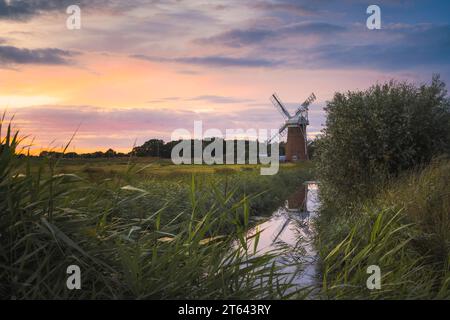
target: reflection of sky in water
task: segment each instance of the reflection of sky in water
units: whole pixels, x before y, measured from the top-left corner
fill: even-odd
[[[281,207],[266,221],[258,225],[249,231],[249,236],[254,235],[256,231],[261,231],[256,252],[260,254],[275,250],[280,250],[281,254],[277,256],[276,263],[280,265],[284,265],[284,271],[294,276],[293,283],[303,287],[315,284],[316,264],[316,252],[312,244],[314,232],[312,222],[318,210],[318,191],[317,184],[310,183],[306,186],[304,191],[300,189],[292,195],[294,198],[290,197],[285,206]],[[254,242],[253,239],[249,241],[249,248],[254,249]],[[288,276],[285,277],[287,282]]]

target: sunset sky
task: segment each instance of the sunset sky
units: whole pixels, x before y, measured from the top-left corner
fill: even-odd
[[[203,120],[205,127],[224,129],[229,128],[278,128],[284,120],[268,100],[275,91],[292,110],[314,91],[318,100],[311,106],[309,132],[311,136],[319,133],[325,121],[323,107],[336,91],[363,89],[373,84],[391,79],[408,80],[417,83],[429,82],[433,73],[440,73],[443,80],[450,83],[450,1],[372,1],[216,0],[205,1],[193,0],[132,0],[128,1],[110,0],[0,0],[0,109],[7,109],[8,116],[15,115],[14,124],[21,132],[34,138],[34,150],[57,148],[67,142],[78,127],[78,132],[69,151],[85,152],[112,148],[118,151],[130,151],[135,141],[140,144],[151,138],[161,138],[168,141],[173,130],[179,128],[193,129],[193,120]],[[382,30],[370,30],[366,28],[367,6],[375,3],[381,7]],[[81,30],[66,29],[66,8],[74,3],[81,7]]]

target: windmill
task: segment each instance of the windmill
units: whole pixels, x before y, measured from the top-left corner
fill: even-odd
[[[284,106],[284,105],[276,94],[273,94],[270,99],[276,108],[286,120],[284,124],[280,128],[277,134],[275,135],[267,141],[268,144],[276,138],[279,137],[284,137],[287,133],[286,154],[286,161],[308,160],[307,147],[307,137],[306,128],[309,124],[308,115],[309,105],[317,98],[313,92],[297,109],[294,115],[292,117],[290,114]]]

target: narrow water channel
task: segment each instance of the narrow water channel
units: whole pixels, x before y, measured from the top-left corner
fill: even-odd
[[[283,271],[287,273],[284,281],[291,281],[297,287],[304,287],[315,286],[316,282],[317,268],[317,252],[313,245],[314,237],[314,226],[313,222],[318,210],[318,186],[316,182],[307,182],[295,192],[285,201],[284,205],[279,208],[268,218],[256,217],[256,219],[262,221],[247,232],[249,237],[259,231],[260,235],[256,250],[257,254],[261,254],[269,252],[277,252],[275,263],[283,268]],[[254,246],[253,240],[248,245]]]

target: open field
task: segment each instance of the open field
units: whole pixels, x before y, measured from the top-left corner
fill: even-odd
[[[155,178],[160,177],[164,179],[179,178],[183,176],[210,174],[216,174],[220,175],[227,174],[235,174],[241,172],[253,172],[258,173],[262,165],[242,164],[204,165],[174,165],[170,160],[151,157],[126,157],[122,158],[113,158],[107,159],[103,158],[97,159],[59,159],[56,173],[75,173],[83,176],[95,178],[96,176],[109,178],[126,174],[130,170],[140,174],[135,178]],[[298,165],[291,163],[280,163],[280,170],[284,170],[295,169]],[[41,160],[38,158],[30,160],[37,165]],[[312,168],[312,164],[304,164],[305,167]]]

